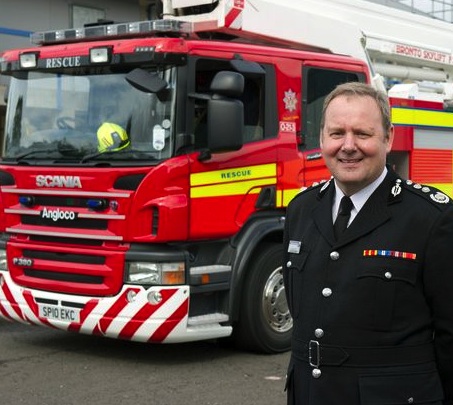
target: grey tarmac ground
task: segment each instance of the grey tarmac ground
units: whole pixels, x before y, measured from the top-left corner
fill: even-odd
[[[284,391],[284,381],[289,354],[265,355],[240,351],[212,341],[199,342],[174,345],[150,345],[89,336],[8,322],[0,319],[0,405],[166,405],[283,405],[287,402]]]

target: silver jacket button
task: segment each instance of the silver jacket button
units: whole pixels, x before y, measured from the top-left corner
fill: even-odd
[[[324,332],[323,329],[319,328],[315,329],[315,337],[320,338],[324,336]]]
[[[332,290],[329,288],[325,288],[322,290],[322,294],[324,297],[328,297],[332,295]]]
[[[391,279],[392,277],[392,273],[388,271],[386,273],[385,271],[385,276],[387,279]]]
[[[317,368],[316,368],[312,370],[312,376],[317,379],[318,378],[320,378],[321,374],[321,370]]]
[[[291,267],[292,263],[291,261],[288,261],[286,265],[287,267]]]
[[[330,253],[330,259],[335,261],[339,259],[340,257],[340,256],[339,252],[335,251],[334,251]]]

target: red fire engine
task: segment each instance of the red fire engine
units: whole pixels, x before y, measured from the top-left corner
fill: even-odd
[[[387,38],[369,34],[369,50],[360,43],[363,33],[335,9],[343,1],[309,2],[254,0],[166,0],[162,5],[163,18],[141,22],[97,25],[33,34],[37,47],[7,51],[1,57],[1,74],[10,76],[3,152],[0,167],[0,316],[5,319],[83,333],[136,341],[170,343],[231,337],[237,344],[256,351],[277,352],[289,350],[292,321],[286,303],[281,271],[283,226],[286,205],[300,189],[328,177],[318,146],[320,112],[324,97],[335,85],[347,81],[373,82],[368,56],[396,59],[380,68],[408,68],[394,61],[417,60],[410,68],[418,74],[442,74],[450,64],[440,60],[447,52],[420,58],[403,43],[391,45]],[[444,109],[445,100],[434,91],[420,102],[420,85],[405,83],[394,88],[393,117],[398,128],[391,162],[400,172],[416,181],[436,185],[452,196],[453,115]],[[318,37],[321,27],[335,27],[326,46]]]

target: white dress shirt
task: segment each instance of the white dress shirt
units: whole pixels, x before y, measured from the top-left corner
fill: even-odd
[[[353,206],[350,217],[348,227],[371,195],[382,182],[387,174],[387,169],[385,166],[384,169],[380,176],[374,181],[367,186],[356,193],[350,196]],[[339,207],[341,199],[345,195],[338,186],[334,179],[335,189],[336,189],[334,201],[332,209],[332,218],[334,223],[338,214]]]

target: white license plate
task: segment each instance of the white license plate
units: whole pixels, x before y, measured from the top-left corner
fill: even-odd
[[[73,322],[80,323],[80,310],[82,309],[76,308],[72,308],[68,307],[58,306],[43,304],[38,304],[39,312],[39,316],[44,318],[63,321],[68,322]]]

